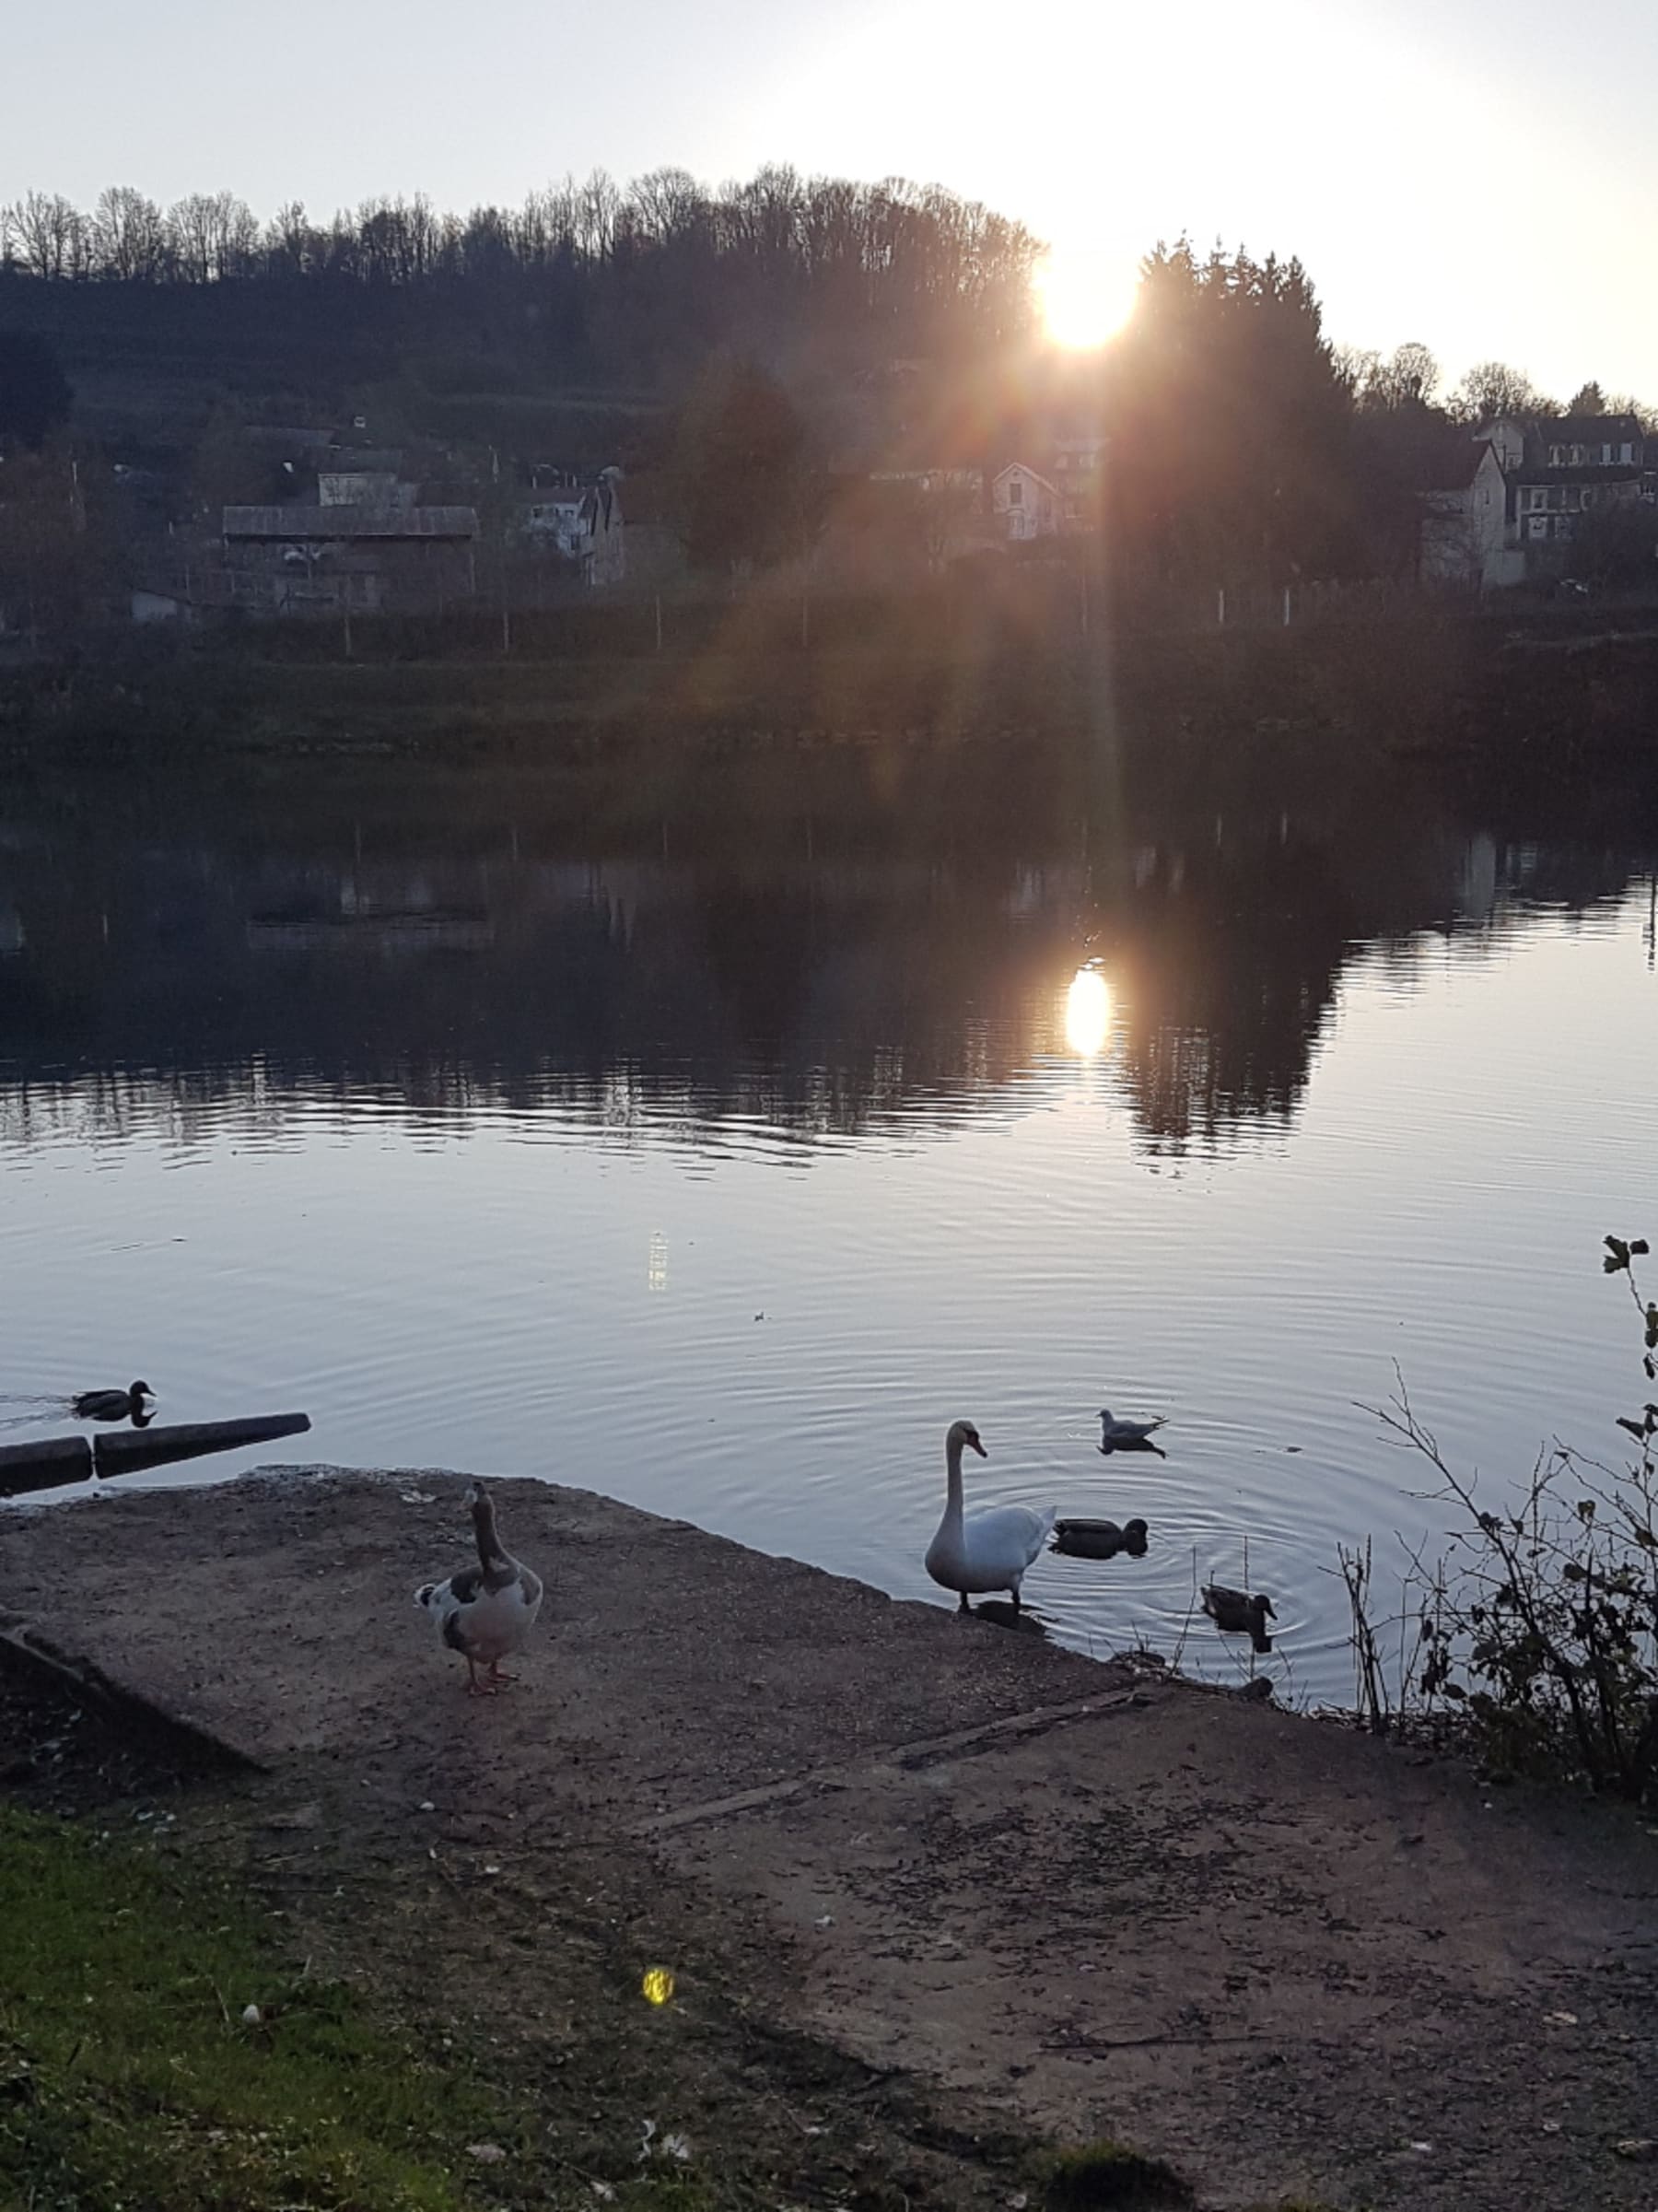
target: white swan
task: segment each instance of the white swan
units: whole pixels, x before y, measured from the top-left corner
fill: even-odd
[[[935,1582],[960,1594],[960,1610],[968,1610],[968,1595],[1010,1590],[1016,1611],[1020,1608],[1022,1578],[1039,1555],[1054,1526],[1057,1509],[1013,1505],[987,1509],[963,1517],[962,1457],[964,1446],[987,1458],[975,1427],[968,1421],[956,1421],[946,1437],[947,1502],[943,1516],[925,1556],[926,1571]]]

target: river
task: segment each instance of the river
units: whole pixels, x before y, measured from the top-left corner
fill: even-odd
[[[1025,1594],[1052,1633],[1100,1653],[1140,1638],[1224,1680],[1250,1656],[1192,1618],[1194,1585],[1213,1575],[1273,1594],[1279,1635],[1266,1667],[1288,1700],[1345,1700],[1352,1681],[1337,1542],[1375,1539],[1384,1612],[1397,1606],[1402,1546],[1438,1548],[1450,1516],[1374,1411],[1403,1385],[1448,1454],[1499,1495],[1556,1436],[1609,1454],[1640,1382],[1625,1289],[1599,1272],[1602,1235],[1657,1233],[1658,1024],[1651,842],[1560,815],[1524,838],[1465,806],[1302,807],[1293,782],[1244,808],[1153,799],[1063,826],[862,840],[810,821],[786,838],[611,837],[479,776],[465,796],[392,771],[295,806],[276,789],[35,786],[0,801],[0,1392],[7,1441],[64,1427],[38,1399],[146,1376],[169,1421],[306,1407],[308,1460],[549,1476],[938,1603],[920,1560],[941,1504],[943,1429],[959,1413],[976,1421],[991,1457],[970,1466],[971,1494],[1150,1522],[1145,1559],[1041,1561]],[[1094,1452],[1103,1405],[1168,1417],[1165,1458]],[[233,1474],[247,1455],[152,1478],[184,1484]]]

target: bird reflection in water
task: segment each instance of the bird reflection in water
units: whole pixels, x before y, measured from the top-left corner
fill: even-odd
[[[1098,966],[1092,961],[1078,970],[1066,992],[1065,1034],[1068,1047],[1080,1058],[1093,1058],[1103,1050],[1109,1037],[1112,1017],[1112,1001],[1109,984]]]

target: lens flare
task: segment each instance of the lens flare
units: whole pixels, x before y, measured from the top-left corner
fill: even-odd
[[[1053,254],[1039,272],[1035,281],[1046,334],[1055,345],[1067,350],[1090,351],[1104,346],[1127,322],[1135,302],[1137,277],[1133,269],[1116,266],[1103,257],[1068,252]]]
[[[1111,989],[1103,973],[1089,965],[1077,972],[1067,991],[1064,1032],[1068,1048],[1081,1058],[1092,1058],[1102,1051],[1109,1036],[1112,1016]]]

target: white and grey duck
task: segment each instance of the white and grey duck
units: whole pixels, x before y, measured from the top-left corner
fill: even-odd
[[[469,1695],[493,1694],[503,1684],[518,1679],[504,1670],[500,1662],[524,1647],[543,1600],[542,1577],[506,1551],[499,1538],[493,1500],[482,1481],[473,1481],[469,1497],[479,1563],[461,1570],[441,1583],[423,1585],[415,1593],[414,1603],[433,1617],[440,1641],[466,1659]]]

